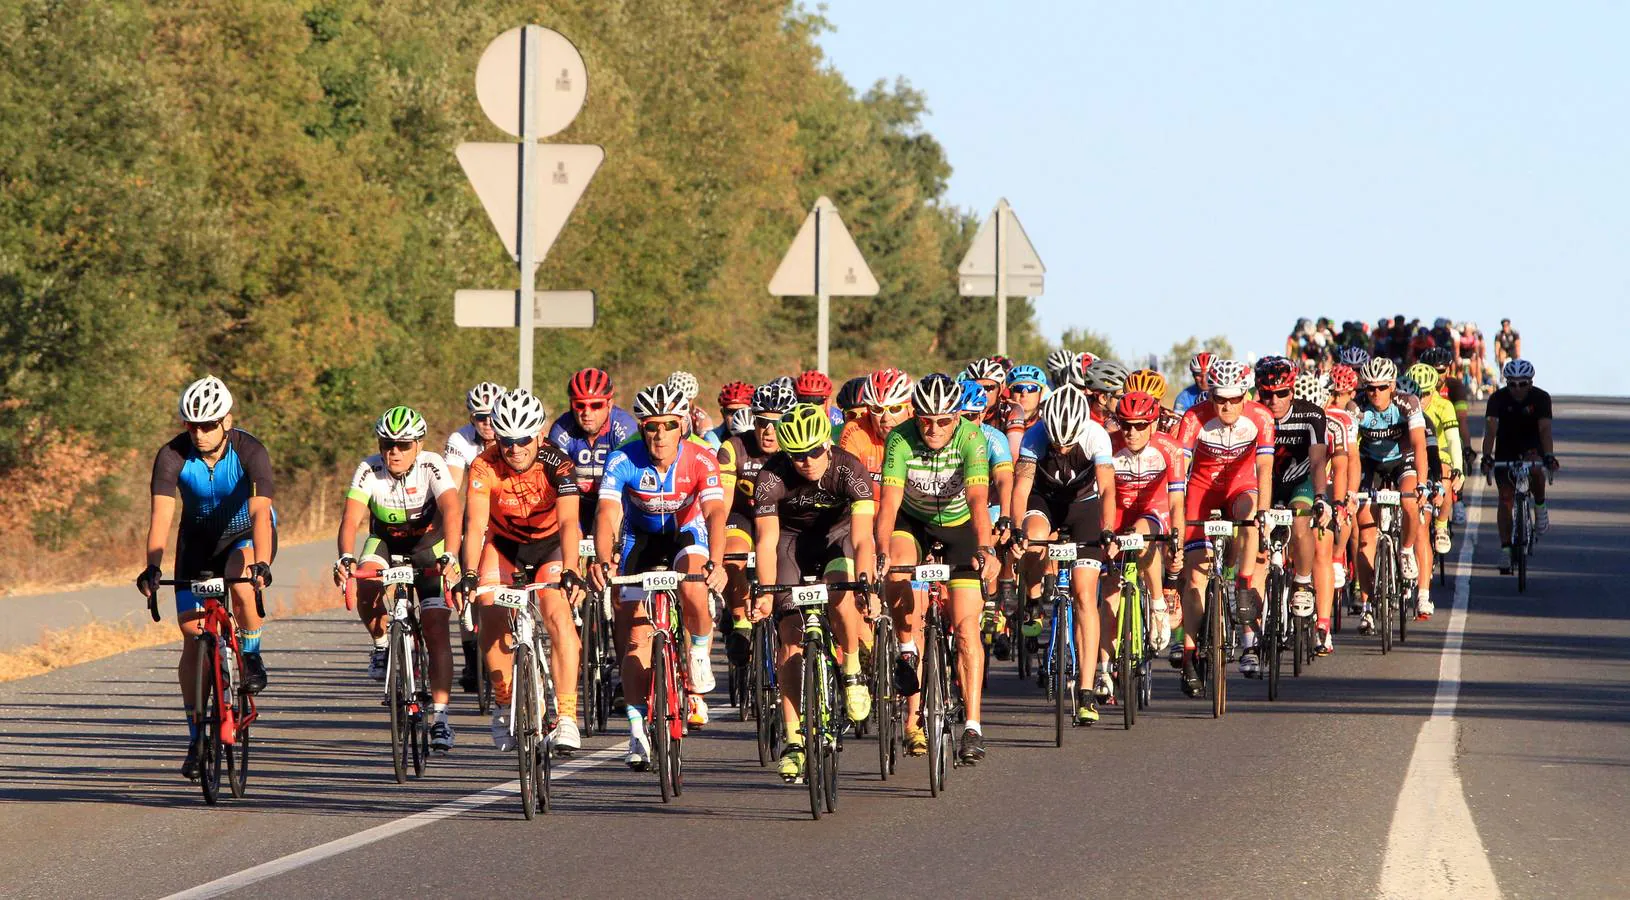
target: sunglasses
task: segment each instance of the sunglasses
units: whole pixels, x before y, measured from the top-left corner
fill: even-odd
[[[1152,428],[1154,424],[1152,421],[1130,421],[1121,420],[1120,424],[1125,431],[1142,431]]]
[[[753,416],[753,424],[755,428],[762,429],[773,428],[780,420],[776,418],[772,418],[761,416]]]
[[[788,457],[795,462],[800,462],[808,460],[818,460],[825,456],[828,448],[824,445],[813,448],[807,451],[799,452],[787,451]]]
[[[872,413],[876,415],[901,415],[905,413],[910,409],[909,404],[902,403],[888,406],[870,406],[869,408]]]
[[[382,453],[393,450],[404,452],[412,449],[415,442],[404,440],[381,440],[377,443]]]
[[[1384,393],[1392,390],[1392,385],[1388,384],[1374,384],[1372,385],[1366,385],[1361,388],[1363,392],[1369,394]]]
[[[1016,394],[1024,394],[1037,393],[1041,390],[1040,386],[1032,383],[1022,383],[1009,386],[1009,392]]]
[[[959,421],[959,416],[951,415],[945,416],[922,416],[918,417],[918,421],[925,427],[930,427],[936,429],[941,429],[949,427],[955,424]]]
[[[573,401],[572,408],[578,412],[586,412],[599,411],[605,409],[607,405],[607,401],[601,400],[589,400],[585,401]]]
[[[828,400],[828,395],[812,394],[797,394],[799,402],[820,405],[824,404]]]
[[[482,424],[489,423],[491,419],[491,414],[487,413],[478,413],[480,414],[475,414],[470,417],[473,423]]]
[[[1245,398],[1243,396],[1233,397],[1227,397],[1213,396],[1213,402],[1217,405],[1229,405],[1242,404]]]
[[[532,436],[520,438],[513,438],[499,437],[498,442],[500,446],[505,448],[522,447],[530,446],[536,438]]]
[[[998,390],[1000,386],[994,383],[979,382],[979,385],[982,390],[987,393],[994,393]]]
[[[1260,396],[1265,399],[1272,399],[1289,397],[1292,392],[1289,388],[1282,390],[1264,390],[1260,392]]]
[[[1532,382],[1528,380],[1508,380],[1507,385],[1508,387],[1517,388],[1526,388],[1531,387]]]
[[[214,420],[206,422],[189,422],[185,423],[186,428],[189,432],[210,433],[220,428],[223,420]]]
[[[973,410],[962,412],[962,417],[968,421],[973,422],[979,422],[983,417],[983,411]]]
[[[681,424],[676,420],[665,420],[663,421],[649,421],[641,424],[641,429],[645,434],[654,435],[665,432],[678,430]]]

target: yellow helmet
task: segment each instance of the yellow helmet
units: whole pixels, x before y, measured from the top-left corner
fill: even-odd
[[[781,449],[793,453],[804,453],[829,443],[831,439],[832,425],[826,413],[819,407],[808,403],[795,405],[775,426],[777,441]]]
[[[1440,377],[1435,367],[1424,363],[1417,363],[1408,369],[1407,373],[1409,377],[1413,379],[1419,387],[1423,396],[1436,393],[1440,382]]]
[[[1167,388],[1167,381],[1159,372],[1148,369],[1140,369],[1130,373],[1126,380],[1126,392],[1131,393],[1140,392],[1149,394],[1158,399],[1163,398]]]

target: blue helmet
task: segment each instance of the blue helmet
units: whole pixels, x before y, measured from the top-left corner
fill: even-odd
[[[1008,385],[1025,382],[1031,382],[1043,387],[1047,387],[1049,383],[1046,375],[1041,368],[1033,365],[1019,365],[1012,368],[1008,373],[1007,381]]]
[[[1339,362],[1352,368],[1356,371],[1361,369],[1370,360],[1370,355],[1364,348],[1356,346],[1348,346],[1341,349],[1338,355]]]
[[[959,381],[962,393],[960,412],[965,413],[982,413],[987,409],[989,402],[989,396],[977,382],[970,380]]]

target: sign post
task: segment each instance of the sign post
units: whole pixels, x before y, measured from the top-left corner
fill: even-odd
[[[1007,296],[1037,297],[1043,295],[1045,268],[1008,202],[1003,198],[978,229],[967,253],[958,267],[959,293],[963,296],[995,296],[997,308],[997,354],[1007,355]]]
[[[834,296],[876,296],[880,287],[842,221],[834,204],[824,195],[817,199],[769,284],[769,293],[776,296],[815,296],[817,300],[817,370],[828,374],[829,364],[830,298]]]
[[[587,72],[580,53],[563,35],[540,26],[529,25],[509,30],[489,44],[477,65],[476,82],[478,101],[492,123],[521,142],[461,143],[455,153],[511,256],[516,260],[519,282],[518,291],[458,291],[455,297],[455,322],[462,327],[519,327],[519,388],[531,391],[533,383],[533,330],[537,327],[592,327],[595,297],[589,291],[535,292],[535,273],[604,158],[604,149],[596,145],[542,145],[540,141],[565,129],[581,110],[587,94]]]

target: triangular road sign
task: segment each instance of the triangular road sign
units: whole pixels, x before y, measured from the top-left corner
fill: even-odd
[[[835,205],[823,195],[817,200],[775,273],[769,285],[769,293],[776,296],[815,296],[823,291],[831,296],[875,296],[879,291],[879,285],[839,216]],[[816,279],[817,230],[824,242],[819,255],[823,257],[824,285],[818,285]]]
[[[997,219],[1005,213],[1007,222],[1002,229],[1002,238],[1006,255],[1007,294],[1017,296],[1035,296],[1041,293],[1045,268],[1016,215],[1003,198],[976,232],[970,248],[958,267],[963,296],[993,296],[997,271]]]
[[[535,261],[542,262],[605,156],[604,148],[597,145],[538,144],[534,157],[536,170],[532,175],[536,193],[535,238]],[[465,142],[459,145],[455,153],[510,255],[516,257],[520,199],[519,174],[522,145],[518,143]]]

